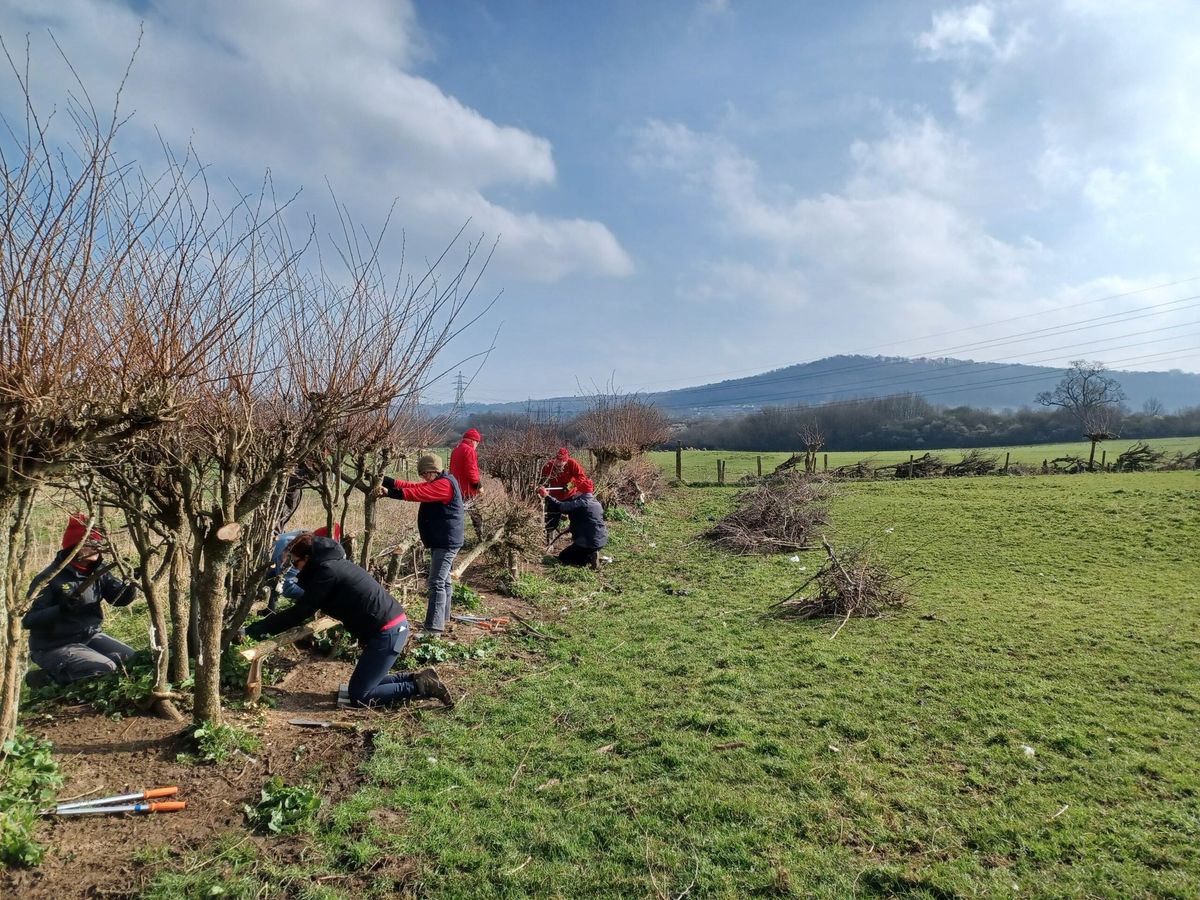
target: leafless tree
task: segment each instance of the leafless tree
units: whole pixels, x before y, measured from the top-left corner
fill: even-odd
[[[816,459],[818,453],[825,444],[825,437],[818,421],[813,420],[802,425],[798,434],[805,447],[804,464],[806,474],[815,474],[817,469]]]
[[[1094,460],[1097,444],[1118,436],[1115,429],[1121,418],[1121,403],[1127,398],[1118,380],[1108,375],[1103,363],[1077,360],[1071,362],[1066,375],[1053,390],[1039,393],[1036,399],[1042,406],[1062,408],[1072,415],[1082,426],[1084,436],[1091,442],[1088,470],[1094,472]]]
[[[592,396],[587,410],[575,419],[574,425],[582,435],[584,443],[593,455],[595,476],[599,477],[620,460],[628,460],[652,447],[662,444],[669,435],[669,423],[664,413],[655,406],[636,397],[609,390]]]
[[[57,145],[50,124],[32,102],[28,66],[20,67],[3,49],[24,108],[7,111],[5,139],[0,143],[0,292],[4,295],[0,323],[0,740],[13,732],[25,655],[19,619],[24,611],[30,516],[40,486],[67,468],[80,447],[114,446],[145,430],[183,415],[193,398],[180,386],[203,370],[206,349],[238,325],[247,309],[235,302],[218,308],[204,303],[205,285],[221,279],[226,266],[209,251],[214,214],[207,206],[201,169],[191,156],[166,156],[162,173],[152,178],[119,160],[114,147],[122,122],[118,98],[109,114],[98,112],[80,83],[64,109],[74,132]],[[239,235],[241,245],[253,240],[257,224],[253,220]]]
[[[479,463],[482,471],[499,480],[515,500],[523,502],[533,502],[542,479],[541,470],[547,459],[552,458],[562,443],[562,436],[555,426],[536,423],[528,419],[505,426],[489,428],[486,441],[479,447]]]

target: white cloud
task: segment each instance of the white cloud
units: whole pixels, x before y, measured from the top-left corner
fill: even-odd
[[[1031,267],[1043,254],[1035,242],[1008,243],[989,234],[982,222],[960,210],[949,198],[960,191],[959,179],[970,166],[964,146],[944,134],[932,120],[896,120],[888,137],[876,143],[857,142],[850,153],[856,168],[840,191],[798,197],[786,186],[764,184],[754,163],[724,138],[696,133],[679,124],[651,122],[641,131],[637,155],[643,170],[653,163],[678,175],[693,188],[705,187],[720,214],[720,225],[734,235],[754,239],[771,255],[791,261],[785,267],[805,273],[813,297],[837,297],[841,305],[859,310],[908,302],[940,305],[943,310],[1012,294],[1027,286]],[[760,275],[768,279],[779,265],[768,264]],[[743,272],[741,283],[753,283]]]
[[[994,12],[991,6],[982,2],[969,6],[945,10],[935,13],[929,30],[919,35],[916,40],[917,46],[926,51],[930,59],[964,59],[982,48],[994,55],[998,50],[993,36]]]
[[[578,273],[622,276],[633,270],[627,254],[603,223],[522,212],[486,199],[487,191],[553,186],[558,176],[551,142],[524,129],[497,123],[409,70],[428,54],[412,3],[366,0],[338,5],[317,0],[193,3],[160,2],[145,11],[145,37],[125,93],[124,106],[137,112],[127,130],[150,152],[157,142],[155,128],[174,146],[194,142],[202,158],[222,176],[253,180],[269,167],[279,185],[305,185],[304,207],[323,202],[326,177],[351,211],[366,219],[383,214],[393,198],[399,198],[396,221],[412,235],[424,235],[435,243],[449,237],[470,216],[476,226],[506,231],[497,261],[505,274],[542,280]],[[51,66],[53,50],[36,35],[47,23],[97,100],[109,98],[138,34],[137,14],[102,0],[64,0],[47,13],[42,4],[18,0],[0,11],[0,34],[35,33],[34,63],[51,78],[62,78]]]

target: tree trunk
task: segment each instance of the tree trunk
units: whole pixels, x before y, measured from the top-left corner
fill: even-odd
[[[25,641],[20,621],[25,609],[24,591],[27,526],[36,490],[31,488],[23,493],[0,498],[0,743],[12,737],[16,727],[21,689],[25,666]]]
[[[220,672],[221,664],[223,620],[228,598],[226,586],[232,543],[218,538],[214,525],[202,546],[203,569],[194,585],[193,603],[196,613],[199,648],[197,654],[193,719],[197,724],[221,721]]]
[[[171,617],[170,642],[170,680],[177,685],[190,678],[189,647],[190,604],[187,586],[189,570],[187,556],[181,547],[176,547],[171,559],[171,564],[168,574],[168,591]]]
[[[177,721],[183,718],[168,696],[171,692],[170,664],[171,650],[170,634],[168,630],[163,591],[164,582],[170,582],[169,573],[165,578],[160,574],[159,579],[152,579],[149,572],[143,572],[141,586],[146,599],[150,622],[149,630],[150,648],[155,662],[154,709],[160,717]],[[175,550],[170,549],[172,556],[169,564],[173,566]]]
[[[364,493],[363,508],[363,520],[364,524],[361,547],[359,549],[359,566],[370,571],[370,555],[374,535],[377,529],[377,510],[378,500],[373,491],[369,490]]]

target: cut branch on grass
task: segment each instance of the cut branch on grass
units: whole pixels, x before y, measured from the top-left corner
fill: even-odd
[[[821,539],[826,553],[826,562],[790,595],[768,607],[768,614],[782,618],[807,619],[822,617],[840,618],[841,622],[830,638],[835,637],[851,617],[876,618],[890,610],[902,608],[909,601],[903,585],[906,576],[896,576],[876,560],[868,546],[855,547],[838,554],[827,540]],[[798,596],[811,587],[815,588],[809,595]]]
[[[811,542],[815,529],[828,523],[827,504],[831,489],[828,482],[789,472],[770,479],[738,495],[736,508],[704,534],[720,547],[737,553],[768,552],[804,549]]]

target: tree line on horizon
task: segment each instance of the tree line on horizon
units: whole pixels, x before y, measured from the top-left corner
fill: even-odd
[[[670,445],[736,451],[795,451],[803,447],[802,429],[815,425],[823,437],[825,451],[877,451],[951,447],[964,448],[1087,441],[1078,416],[1063,408],[1037,409],[1030,407],[998,411],[963,406],[939,407],[917,394],[901,394],[876,399],[811,406],[804,405],[768,407],[737,417],[694,419],[673,433]],[[1200,435],[1200,405],[1166,414],[1151,400],[1138,412],[1120,408],[1112,437],[1116,439],[1149,439]]]

